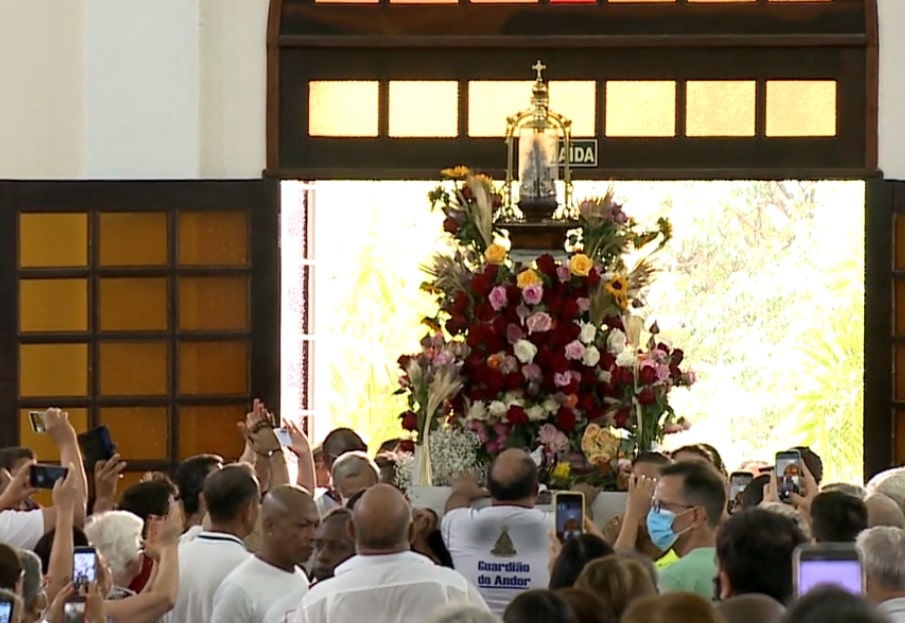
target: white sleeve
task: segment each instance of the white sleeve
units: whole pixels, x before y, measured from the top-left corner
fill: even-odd
[[[470,605],[485,611],[490,611],[489,607],[480,592],[469,582],[467,585],[467,590],[466,599],[469,604]]]
[[[463,522],[468,521],[468,519],[474,511],[470,508],[457,508],[445,513],[441,521],[441,535],[446,547],[450,550],[454,548],[457,540],[459,540]]]
[[[18,549],[32,550],[40,539],[45,534],[44,517],[42,509],[30,511],[16,511],[8,510],[0,511],[0,541]]]
[[[254,620],[255,611],[254,604],[244,588],[237,583],[231,582],[222,582],[216,592],[213,601],[213,609],[209,623],[247,623]]]

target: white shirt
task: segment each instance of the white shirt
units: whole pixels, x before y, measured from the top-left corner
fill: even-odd
[[[479,594],[462,575],[451,569],[434,565],[428,558],[411,551],[386,555],[354,556],[337,567],[333,578],[318,583],[311,588],[291,621],[295,623],[349,623],[366,620],[370,623],[423,623],[437,610],[454,603],[461,603],[487,610],[487,605]]]
[[[893,623],[905,623],[905,598],[895,598],[883,602],[878,605],[877,609],[885,615]]]
[[[303,589],[299,588],[291,592],[272,604],[267,611],[262,623],[289,623],[293,620],[295,612],[298,610],[303,599],[310,589],[306,585]]]
[[[441,533],[452,558],[455,569],[464,575],[480,592],[493,612],[500,615],[512,599],[522,592],[531,589],[547,589],[549,582],[548,559],[549,534],[554,524],[552,513],[523,507],[499,505],[478,509],[465,508],[455,509],[445,514],[441,522]]]
[[[202,532],[192,540],[180,544],[178,549],[179,565],[179,585],[177,601],[173,609],[161,619],[162,623],[209,623],[213,607],[214,595],[225,577],[251,556],[241,539],[225,533]]]
[[[179,541],[180,544],[189,542],[194,540],[197,536],[203,532],[203,526],[199,525],[193,525],[180,536]]]
[[[0,541],[14,548],[32,550],[45,533],[44,518],[42,509],[27,511],[8,510],[0,511]]]
[[[276,601],[290,592],[302,589],[307,592],[309,582],[305,573],[298,569],[293,572],[287,572],[271,565],[254,556],[237,566],[223,581],[215,593],[213,610],[210,623],[263,623],[268,608]]]
[[[315,493],[315,502],[320,516],[324,517],[329,511],[342,505],[341,502],[336,501],[329,493],[328,489],[318,489]]]

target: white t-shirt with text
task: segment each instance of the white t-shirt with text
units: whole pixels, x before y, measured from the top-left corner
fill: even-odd
[[[213,609],[210,623],[263,623],[269,607],[289,593],[300,590],[307,592],[309,582],[304,572],[298,569],[293,572],[288,572],[273,566],[253,556],[234,569],[223,581],[215,593]]]
[[[478,589],[492,611],[497,614],[502,614],[509,602],[522,592],[532,589],[547,589],[549,582],[548,559],[549,535],[554,525],[553,514],[533,508],[499,505],[478,509],[466,508],[454,509],[444,515],[441,524],[441,533],[452,558],[455,569],[463,575]]]

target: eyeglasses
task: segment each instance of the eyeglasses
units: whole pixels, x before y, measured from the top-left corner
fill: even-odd
[[[678,508],[686,510],[690,509],[695,508],[696,505],[691,505],[674,502],[666,502],[659,500],[655,499],[652,503],[652,508],[655,512],[660,513],[663,509],[670,510],[669,507]]]

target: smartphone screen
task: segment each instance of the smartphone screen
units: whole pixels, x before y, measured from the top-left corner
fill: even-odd
[[[68,473],[68,468],[57,465],[35,464],[30,467],[29,478],[29,483],[32,488],[41,489],[52,489],[56,481],[65,478]]]
[[[775,468],[777,488],[777,493],[781,501],[788,502],[792,493],[799,494],[801,490],[801,454],[797,451],[786,451],[777,453],[776,458]]]
[[[728,510],[731,514],[736,512],[741,509],[742,496],[745,490],[754,478],[753,474],[746,472],[735,472],[731,474],[729,484],[729,495]]]
[[[292,447],[292,441],[290,433],[288,429],[284,428],[274,428],[274,433],[281,445],[285,447]]]
[[[584,520],[584,495],[576,492],[560,492],[555,495],[555,523],[557,536],[564,544],[568,539],[582,535]]]
[[[84,623],[84,602],[74,601],[64,603],[64,623]]]
[[[11,623],[12,619],[13,609],[13,604],[11,601],[7,601],[3,600],[5,601],[0,601],[0,623]]]
[[[852,594],[859,595],[863,593],[863,569],[856,550],[853,545],[818,545],[801,546],[796,551],[794,560],[796,596],[804,595],[818,586],[831,585],[842,589]]]
[[[34,432],[41,434],[46,433],[45,415],[45,411],[30,411],[28,415],[31,427]]]
[[[72,577],[74,586],[87,586],[96,581],[97,573],[97,556],[94,548],[86,547],[78,547],[74,549],[73,560],[73,570]]]

